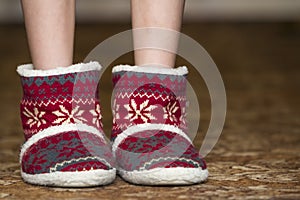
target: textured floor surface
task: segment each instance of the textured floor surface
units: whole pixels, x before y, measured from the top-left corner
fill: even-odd
[[[85,199],[256,199],[300,199],[300,77],[300,23],[295,23],[223,24],[219,23],[185,24],[183,31],[203,45],[213,58],[218,66],[223,78],[226,87],[228,108],[226,121],[223,132],[216,146],[206,158],[211,176],[206,183],[185,187],[143,187],[128,184],[118,177],[114,183],[108,186],[83,189],[65,189],[34,186],[21,182],[18,158],[19,147],[24,142],[20,124],[18,103],[21,96],[20,82],[15,71],[15,65],[30,61],[23,26],[0,26],[0,75],[0,131],[0,199],[68,199],[72,200]],[[80,61],[100,42],[111,36],[129,28],[129,25],[87,25],[78,27],[76,37],[75,60]],[[199,133],[194,142],[199,149],[206,130],[210,119],[210,102],[208,92],[201,79],[195,73],[191,73],[189,79],[198,92],[201,110],[201,125]],[[110,104],[111,86],[109,69],[101,81],[101,98],[104,105],[105,129],[108,134],[111,121]],[[132,54],[128,54],[119,58],[115,63],[132,63]],[[185,60],[179,59],[177,64],[185,64],[192,68]]]

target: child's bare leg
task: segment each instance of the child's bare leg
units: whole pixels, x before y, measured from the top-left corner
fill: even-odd
[[[113,97],[113,109],[112,148],[118,162],[118,168],[120,176],[127,181],[135,184],[154,185],[188,185],[204,181],[208,175],[205,162],[201,157],[186,134],[187,130],[186,121],[186,90],[187,82],[186,77],[188,73],[187,67],[180,67],[174,68],[178,39],[181,22],[184,0],[132,0],[132,18],[135,53],[135,66],[124,65],[114,66],[113,71],[114,92]],[[155,29],[142,29],[149,28],[156,27]]]
[[[73,61],[73,53],[75,14],[75,0],[22,0],[22,4],[28,40],[33,64],[36,69],[50,69],[58,67],[65,67],[71,65]]]
[[[182,19],[184,5],[185,1],[183,0],[135,0],[131,0],[132,14],[132,25],[133,29],[138,28],[153,27],[157,27],[167,29],[171,29],[176,31],[180,31]],[[135,51],[135,64],[139,66],[150,64],[155,64],[167,67],[174,67],[176,55],[172,53],[160,50],[150,49],[144,49]],[[141,39],[136,37],[142,37],[147,40],[147,36],[138,34],[133,37],[135,41]],[[157,37],[160,38],[159,34]]]
[[[116,174],[116,169],[114,157],[111,151],[110,145],[105,139],[101,122],[102,116],[97,90],[99,84],[95,81],[99,76],[101,66],[96,62],[83,63],[72,65],[73,53],[75,0],[22,0],[27,33],[33,64],[21,65],[17,69],[22,81],[23,95],[20,106],[21,121],[24,130],[25,142],[20,151],[21,175],[24,181],[32,184],[65,187],[88,187],[108,184],[114,181]]]

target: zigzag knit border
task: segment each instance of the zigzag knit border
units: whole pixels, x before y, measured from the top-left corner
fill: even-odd
[[[73,103],[78,104],[82,103],[83,104],[87,104],[91,105],[96,103],[97,102],[93,99],[87,99],[85,100],[81,99],[77,100],[73,99],[70,100],[66,99],[57,100],[59,99],[53,101],[49,100],[47,102],[43,101],[39,101],[41,102],[35,100],[31,101],[32,100],[22,100],[21,103],[22,104],[26,106],[47,106],[51,104],[54,105],[58,104],[62,104],[66,103],[66,102],[71,104]]]
[[[191,159],[176,157],[162,157],[155,159],[151,159],[150,161],[143,163],[143,165],[138,169],[139,171],[143,170],[147,170],[147,165],[149,165],[149,166],[154,163],[157,162],[164,160],[165,161],[172,161],[176,160],[189,162],[194,164],[195,166],[202,167],[198,165],[200,164],[199,163]]]
[[[72,94],[68,94],[64,95],[50,96],[51,97],[45,96],[41,98],[39,97],[34,97],[28,98],[27,96],[27,100],[24,96],[23,98],[27,101],[55,101],[59,99],[65,99],[70,98],[68,99],[79,98],[77,99],[84,98],[95,98],[94,96],[96,95],[92,94],[90,95],[84,94],[80,95]]]
[[[79,158],[75,158],[70,160],[66,160],[60,163],[56,163],[55,166],[51,167],[50,168],[50,173],[56,172],[58,171],[57,168],[63,166],[65,165],[63,164],[69,164],[73,162],[74,161],[85,161],[91,159],[95,159],[102,162],[103,163],[111,168],[113,168],[109,162],[108,162],[104,159],[99,157],[93,156],[87,156],[89,157]],[[91,170],[94,170],[92,167]]]
[[[156,97],[156,95],[152,93],[149,96],[147,93],[141,94],[139,93],[135,94],[128,92],[130,93],[124,92],[120,92],[119,94],[119,91],[116,95],[117,98],[130,98],[134,97],[134,98],[138,97],[142,98],[146,96],[148,98],[155,98],[153,99],[157,100],[161,98],[163,101],[170,100],[171,100],[170,95],[166,95],[165,99],[162,95],[157,95]],[[176,100],[183,101],[187,100],[185,96],[178,97],[180,96],[176,96]]]

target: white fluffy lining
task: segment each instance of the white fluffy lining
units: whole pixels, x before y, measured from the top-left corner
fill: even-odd
[[[87,187],[101,185],[105,185],[113,182],[116,176],[116,170],[115,168],[110,170],[105,170],[101,169],[85,171],[75,172],[57,172],[32,175],[34,174],[28,174],[22,171],[21,170],[21,175],[24,180],[25,181],[32,184],[45,185],[51,186],[70,187]]]
[[[19,75],[26,77],[38,77],[50,76],[66,74],[71,73],[82,72],[96,70],[101,70],[102,67],[101,66],[99,63],[94,61],[95,62],[83,63],[76,64],[66,67],[58,67],[54,69],[44,70],[36,70],[32,64],[27,64],[18,66],[17,71]]]
[[[112,70],[113,73],[123,71],[129,72],[128,71],[134,72],[149,73],[161,74],[172,75],[176,75],[180,76],[188,74],[188,70],[186,66],[182,66],[177,68],[167,68],[151,66],[147,67],[134,66],[126,65],[117,65],[119,66],[115,66]]]
[[[91,126],[89,126],[85,124],[69,124],[65,125],[53,126],[43,130],[34,135],[26,141],[24,145],[22,147],[20,153],[20,164],[22,160],[22,158],[27,149],[37,142],[41,139],[46,137],[56,135],[63,132],[72,131],[85,131],[94,134],[98,136],[104,141],[106,141],[103,134],[101,133],[95,128]]]
[[[114,154],[121,142],[129,136],[135,134],[135,133],[144,131],[149,130],[161,130],[173,132],[178,134],[186,139],[191,143],[193,143],[192,142],[188,136],[180,129],[175,126],[166,124],[154,124],[147,123],[143,124],[140,124],[128,127],[128,128],[118,135],[117,136],[112,146],[112,150]]]
[[[118,173],[120,174],[122,178],[129,182],[136,184],[149,185],[188,185],[202,182],[206,180],[209,174],[207,169],[203,170],[202,168],[191,168],[177,167],[175,168],[156,168],[148,170],[136,171],[127,171],[120,169],[118,169]]]

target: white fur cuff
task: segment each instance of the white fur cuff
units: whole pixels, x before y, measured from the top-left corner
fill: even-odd
[[[34,69],[33,65],[31,64],[20,65],[17,69],[17,71],[20,76],[29,77],[35,77],[40,76],[38,77],[50,76],[66,74],[70,73],[83,72],[96,70],[100,71],[102,67],[101,66],[98,62],[91,62],[87,63],[81,63],[69,66],[70,67],[59,67],[54,69],[46,70],[38,70]]]
[[[147,67],[134,66],[126,65],[118,65],[113,68],[112,71],[114,73],[122,71],[126,71],[126,72],[130,71],[132,72],[151,73],[162,74],[171,75],[175,75],[180,76],[188,74],[188,70],[186,66],[182,66],[177,68],[167,68],[151,66]]]

